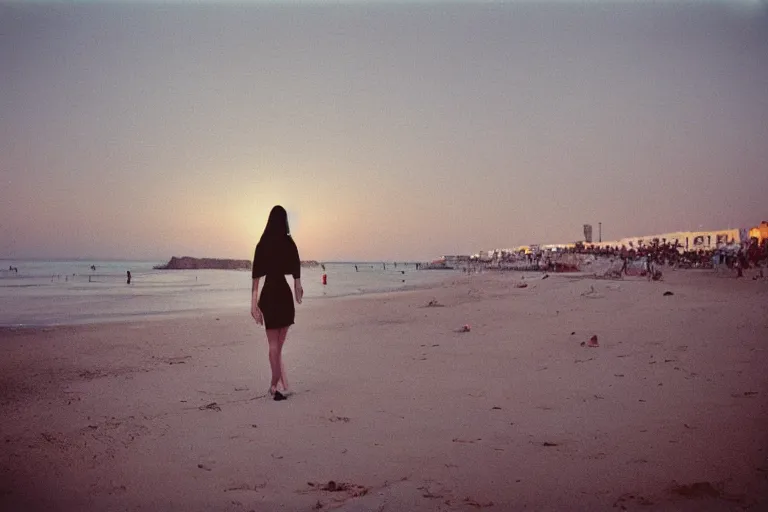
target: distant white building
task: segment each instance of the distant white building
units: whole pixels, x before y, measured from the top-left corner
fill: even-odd
[[[465,263],[469,261],[471,257],[468,255],[444,255],[441,259],[444,264],[448,267],[455,267]]]
[[[492,252],[490,255],[488,251],[480,251],[478,254],[478,260],[483,261],[490,261],[492,258]]]
[[[578,242],[586,246],[599,247],[620,247],[624,246],[629,249],[651,245],[655,242],[661,244],[670,243],[668,244],[678,243],[680,251],[691,250],[712,250],[721,247],[731,247],[749,240],[750,230],[746,229],[727,229],[723,230],[699,231],[685,231],[625,238],[618,240],[593,243]],[[565,243],[561,244],[524,245],[509,249],[493,249],[480,252],[471,256],[445,256],[446,264],[452,266],[472,260],[488,262],[493,261],[503,260],[505,255],[525,253],[556,252],[576,247],[576,243]],[[762,235],[758,228],[752,228],[753,236],[760,239]],[[762,224],[768,228],[768,223]]]
[[[589,244],[600,247],[619,247],[636,248],[646,245],[671,243],[677,243],[682,250],[709,250],[728,245],[737,244],[746,241],[746,237],[742,235],[739,229],[728,229],[724,230],[702,231],[685,231],[625,238],[615,241]]]

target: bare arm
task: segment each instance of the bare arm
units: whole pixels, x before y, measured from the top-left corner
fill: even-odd
[[[301,279],[295,276],[294,281],[294,286],[295,298],[297,303],[300,304],[302,303],[303,293],[303,288],[301,283]]]
[[[301,282],[301,263],[296,245],[292,238],[290,239],[292,252],[292,264],[291,273],[294,279],[294,291],[295,299],[298,304],[302,304],[303,292],[303,288]]]
[[[259,325],[263,324],[263,316],[261,311],[258,305],[258,297],[260,277],[252,278],[252,293],[251,310],[251,314],[255,321]]]

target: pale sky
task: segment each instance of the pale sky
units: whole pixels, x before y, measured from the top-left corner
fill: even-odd
[[[49,4],[0,3],[0,258],[87,257],[164,260],[174,256],[250,258],[272,205],[285,205],[303,259],[419,259],[529,243],[571,242],[582,238],[582,224],[603,222],[603,240],[681,230],[753,226],[768,218],[768,15],[765,1],[734,0],[727,2],[422,2],[288,2],[280,4],[197,3]]]

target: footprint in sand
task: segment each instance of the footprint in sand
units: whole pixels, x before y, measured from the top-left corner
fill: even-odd
[[[477,438],[473,440],[470,439],[454,438],[453,437],[452,442],[457,443],[470,444],[474,444],[474,443],[482,440],[481,438]]]
[[[234,485],[224,489],[224,492],[239,491],[255,491],[257,492],[266,487],[266,483],[262,483],[252,484],[243,483],[238,485]]]

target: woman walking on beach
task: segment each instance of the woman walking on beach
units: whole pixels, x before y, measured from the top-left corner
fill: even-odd
[[[251,314],[258,325],[265,325],[269,348],[269,357],[272,375],[269,393],[276,400],[284,400],[289,393],[284,366],[282,360],[282,349],[286,339],[288,328],[294,323],[295,311],[293,300],[301,305],[303,293],[300,277],[300,261],[297,247],[290,234],[286,210],[278,205],[271,210],[265,229],[255,249],[252,271],[252,295]],[[293,295],[285,278],[286,273],[294,277],[294,291]],[[261,277],[265,277],[263,288],[259,297],[259,285]],[[282,386],[282,393],[277,387]]]

